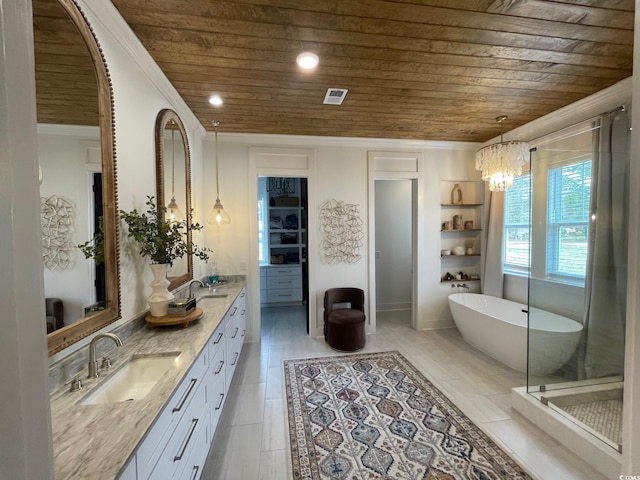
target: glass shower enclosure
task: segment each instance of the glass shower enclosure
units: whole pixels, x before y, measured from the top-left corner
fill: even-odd
[[[623,107],[543,139],[531,153],[531,207],[528,329],[527,393],[582,428],[596,439],[620,451],[621,433],[627,276],[627,223],[629,208],[629,128],[630,116]]]

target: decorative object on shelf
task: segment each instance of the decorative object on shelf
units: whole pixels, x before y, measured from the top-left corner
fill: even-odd
[[[466,255],[473,255],[473,248],[469,247],[467,247],[466,251]]]
[[[441,251],[441,256],[450,256],[451,254],[451,250],[449,249],[444,249],[442,250]]]
[[[463,227],[463,218],[461,214],[458,214],[453,216],[453,229],[456,230],[461,230]]]
[[[457,183],[456,182],[451,192],[451,204],[461,204],[463,203],[462,196],[462,191],[459,184]]]
[[[473,220],[469,220],[464,222],[464,229],[467,230],[471,230],[474,228],[474,224]]]
[[[211,250],[205,247],[200,247],[188,241],[188,232],[202,230],[203,226],[195,222],[188,223],[184,220],[171,222],[164,214],[161,218],[161,213],[166,213],[166,207],[156,207],[153,196],[148,196],[146,204],[148,208],[146,213],[139,212],[135,209],[130,212],[120,211],[120,218],[126,222],[129,227],[128,236],[136,241],[141,256],[151,259],[151,268],[154,274],[154,279],[151,285],[154,290],[152,294],[148,299],[153,316],[162,316],[167,314],[169,301],[175,297],[167,289],[169,282],[166,277],[167,266],[172,265],[174,260],[188,254],[195,256],[206,262],[209,257]],[[159,264],[164,267],[154,267]]]
[[[298,229],[298,218],[296,214],[290,214],[285,217],[284,228],[287,229]]]
[[[446,221],[442,222],[441,228],[443,231],[447,230],[451,230],[451,222],[449,221]]]
[[[229,215],[224,208],[220,200],[219,189],[218,155],[218,127],[221,123],[217,121],[213,121],[211,122],[214,127],[215,132],[214,143],[214,159],[216,179],[216,201],[212,209],[207,218],[207,222],[210,224],[217,225],[229,224],[231,220]]]
[[[465,255],[465,250],[464,246],[460,245],[458,246],[453,247],[452,251],[453,255],[459,256],[464,255]]]
[[[270,206],[275,207],[298,207],[300,204],[300,198],[291,196],[278,196],[276,197],[271,197],[270,202]]]
[[[503,141],[503,123],[508,118],[505,114],[496,118],[500,125],[500,142],[488,145],[482,148],[476,152],[475,161],[475,168],[482,172],[482,180],[489,182],[489,189],[492,191],[503,191],[512,187],[514,177],[519,176],[522,172],[522,167],[528,162],[529,156],[529,143],[522,141]]]
[[[343,263],[357,263],[361,258],[359,250],[364,237],[363,224],[359,212],[359,204],[346,204],[341,201],[332,199],[324,202],[320,207],[320,222],[323,239],[320,244],[321,257],[324,263],[332,264]]]
[[[41,222],[43,249],[43,255],[44,267],[50,270],[65,269],[69,267],[71,262],[71,236],[73,228],[74,207],[68,200],[55,195],[48,197],[41,197]]]
[[[267,191],[271,194],[287,197],[295,192],[295,179],[291,178],[283,177],[268,177]],[[271,198],[274,200],[274,204],[271,206],[284,206],[282,205],[276,205],[276,197],[272,196]]]

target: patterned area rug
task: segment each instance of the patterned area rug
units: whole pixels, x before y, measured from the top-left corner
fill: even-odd
[[[530,477],[397,351],[284,361],[289,427],[294,479],[329,479],[362,480],[366,479],[439,480],[467,480],[530,479]]]

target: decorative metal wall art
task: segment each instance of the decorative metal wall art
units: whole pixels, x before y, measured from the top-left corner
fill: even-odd
[[[54,195],[49,197],[41,197],[41,219],[44,267],[50,270],[61,269],[67,269],[70,265],[72,247],[71,238],[73,228],[74,206],[66,199]]]
[[[320,207],[320,221],[322,236],[320,247],[321,258],[324,263],[332,264],[345,263],[357,263],[361,258],[359,251],[364,239],[363,224],[359,212],[359,204],[346,204],[341,201],[332,199],[324,202]]]

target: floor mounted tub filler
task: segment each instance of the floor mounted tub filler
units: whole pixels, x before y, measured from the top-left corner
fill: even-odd
[[[447,297],[454,321],[464,340],[479,350],[505,365],[521,372],[527,372],[527,305],[487,295],[470,293],[456,293]],[[530,330],[529,375],[546,375],[559,369],[572,357],[579,343],[582,327],[580,323],[562,316],[536,309],[532,309],[534,321]]]

